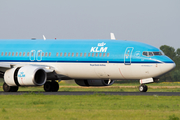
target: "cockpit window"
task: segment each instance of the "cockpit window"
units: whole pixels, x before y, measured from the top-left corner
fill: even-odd
[[[143,52],[143,55],[148,57],[155,56],[160,56],[164,54],[161,52]]]
[[[153,52],[155,56],[156,55],[163,55],[162,52]]]
[[[148,56],[148,52],[143,52],[144,57],[145,56]]]
[[[149,56],[154,56],[153,52],[149,52]]]

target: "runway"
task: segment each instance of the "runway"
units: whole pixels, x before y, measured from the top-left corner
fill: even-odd
[[[27,91],[29,92],[25,91],[13,92],[5,92],[1,91],[0,94],[1,95],[24,95],[33,94],[48,95],[95,95],[93,94],[102,95],[118,95],[131,96],[129,95],[134,96],[180,96],[180,92],[97,92],[85,91],[71,92],[67,91],[51,92],[43,92],[35,91],[31,92]]]

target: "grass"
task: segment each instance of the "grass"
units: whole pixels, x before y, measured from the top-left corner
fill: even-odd
[[[65,120],[87,120],[91,119],[104,120],[110,120],[108,119],[118,120],[120,119],[127,120],[131,119],[136,120],[142,120],[146,119],[149,120],[154,119],[158,120],[174,118],[180,118],[180,97],[176,96],[124,96],[110,95],[98,94],[90,95],[76,96],[72,96],[40,95],[24,94],[26,95],[19,95],[15,96],[11,95],[0,95],[0,119],[3,120],[9,119],[10,120],[16,119],[21,120],[25,119],[28,120],[36,119],[41,120],[54,120],[58,119]]]
[[[20,87],[18,91],[31,91],[33,92],[26,93],[22,95],[0,95],[0,120],[25,120],[23,119],[30,120],[55,120],[59,119],[64,120],[89,120],[93,119],[100,120],[110,120],[108,119],[117,120],[121,119],[124,120],[150,120],[154,119],[159,120],[179,120],[180,116],[180,96],[156,96],[158,95],[150,96],[128,96],[108,95],[97,93],[93,95],[85,95],[78,96],[69,95],[71,96],[60,95],[44,95],[40,93],[36,95],[33,91],[44,91],[42,86],[40,87]],[[104,91],[127,92],[138,92],[139,83],[125,83],[119,84],[115,83],[112,87],[89,87],[84,88],[79,86],[72,82],[68,84],[64,82],[60,82],[60,86],[62,86],[58,91]],[[169,89],[165,86],[173,86],[178,87],[179,83],[161,83],[159,84],[155,83],[153,84],[149,84],[148,92],[180,92],[179,87],[178,89],[173,87]],[[162,88],[157,88],[156,86],[164,87]]]

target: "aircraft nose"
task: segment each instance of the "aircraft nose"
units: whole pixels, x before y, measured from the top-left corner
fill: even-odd
[[[176,65],[173,61],[173,63],[164,63],[161,67],[162,74],[163,72],[164,74],[171,71],[172,70],[176,67]]]

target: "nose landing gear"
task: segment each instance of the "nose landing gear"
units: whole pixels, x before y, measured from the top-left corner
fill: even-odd
[[[145,84],[141,84],[139,87],[139,91],[141,92],[145,92],[149,89],[148,88]]]

